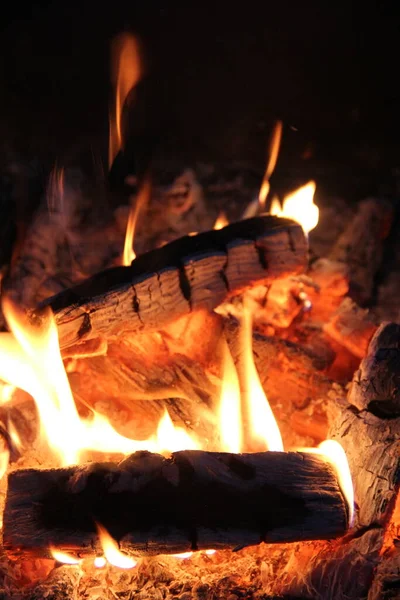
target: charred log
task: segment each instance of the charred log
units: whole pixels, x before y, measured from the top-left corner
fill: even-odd
[[[181,238],[165,246],[139,256],[130,267],[118,267],[104,271],[80,284],[53,297],[44,303],[53,309],[58,327],[61,347],[66,347],[85,339],[102,336],[110,336],[119,332],[161,329],[164,325],[182,316],[202,308],[212,310],[228,297],[241,292],[255,283],[269,282],[279,277],[299,272],[304,268],[307,256],[307,244],[301,226],[290,220],[264,216],[233,224],[221,229]]]
[[[175,452],[170,459],[143,452],[132,455],[118,465],[107,463],[53,470],[20,470],[9,475],[7,502],[4,515],[4,545],[10,556],[32,555],[47,556],[49,544],[65,551],[75,551],[82,555],[91,554],[100,549],[96,523],[101,524],[118,542],[122,550],[131,554],[175,553],[206,548],[239,548],[264,542],[283,542],[338,537],[346,531],[348,524],[348,509],[332,466],[320,457],[311,454],[270,452],[237,455],[196,451]]]

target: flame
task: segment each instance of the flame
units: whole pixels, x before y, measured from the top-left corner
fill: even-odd
[[[111,166],[122,145],[121,119],[123,106],[130,91],[136,86],[140,79],[142,74],[142,69],[140,49],[137,38],[130,34],[125,33],[120,35],[113,41],[111,51],[111,75],[115,96],[113,109],[110,113],[109,154],[109,168]]]
[[[214,224],[213,229],[215,230],[219,230],[228,225],[230,223],[229,222],[226,215],[224,211],[221,211],[218,216]]]
[[[156,445],[159,452],[173,452],[183,450],[195,450],[200,448],[196,441],[183,429],[175,426],[174,425],[167,410],[166,410],[158,425]]]
[[[283,443],[280,431],[259,378],[254,361],[252,347],[252,318],[248,307],[244,304],[240,333],[241,337],[242,359],[239,366],[242,398],[248,417],[248,436],[251,444],[262,450],[277,451],[283,451]]]
[[[97,568],[103,568],[106,566],[107,562],[105,558],[106,557],[100,556],[94,558],[94,566]]]
[[[275,168],[279,153],[281,142],[283,126],[282,121],[277,121],[275,124],[270,141],[268,155],[268,161],[266,167],[258,198],[259,210],[262,211],[265,209],[266,199],[268,195],[270,188],[269,180]]]
[[[215,554],[216,552],[216,550],[214,549],[207,549],[209,550],[205,550],[205,554],[210,556]]]
[[[134,559],[125,554],[120,551],[117,543],[103,526],[96,524],[101,545],[106,559],[112,565],[124,569],[130,569],[135,567],[137,563]]]
[[[300,451],[321,455],[332,464],[336,471],[339,485],[345,498],[349,508],[349,527],[353,526],[355,513],[354,506],[354,489],[350,469],[345,451],[344,450],[340,443],[334,440],[326,440],[321,442],[317,448],[301,448]]]
[[[83,561],[82,560],[75,557],[66,553],[59,551],[52,547],[50,547],[50,550],[51,554],[55,560],[59,562],[64,564],[75,565],[79,564]]]
[[[5,442],[4,443],[2,449],[0,449],[0,480],[2,479],[6,472],[8,468],[10,455],[10,452]]]
[[[151,192],[151,185],[149,177],[145,177],[143,184],[140,188],[135,203],[132,204],[128,219],[123,252],[122,261],[122,266],[129,266],[136,257],[136,253],[133,249],[133,243],[136,226],[139,214],[143,207],[148,203]]]
[[[319,218],[319,208],[314,204],[313,200],[316,188],[315,181],[311,181],[285,197],[282,208],[277,200],[272,202],[270,214],[282,217],[292,218],[302,225],[304,232],[307,234],[317,226]]]
[[[172,557],[184,560],[190,558],[193,554],[193,552],[191,551],[187,551],[189,552],[186,552],[178,554],[173,554],[171,555]]]
[[[239,380],[233,359],[227,344],[225,344],[224,351],[221,392],[219,409],[220,415],[219,424],[222,449],[228,452],[238,453],[241,451],[242,439],[241,406],[241,400]]]
[[[1,388],[0,399],[0,403],[1,405],[6,404],[11,400],[16,389],[16,386],[9,384],[4,384]]]

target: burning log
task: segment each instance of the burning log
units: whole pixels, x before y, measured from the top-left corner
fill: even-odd
[[[339,486],[334,466],[321,457],[314,454],[269,452],[250,454],[236,454],[196,451],[175,452],[169,459],[145,452],[135,453],[118,465],[105,463],[50,470],[20,470],[9,475],[7,500],[4,516],[4,545],[10,557],[19,557],[23,555],[47,556],[51,545],[61,551],[76,552],[81,556],[90,555],[100,550],[96,524],[101,524],[128,554],[180,553],[185,551],[210,548],[240,548],[265,542],[289,542],[297,540],[330,539],[344,534],[348,526],[348,505]]]
[[[128,267],[118,267],[104,271],[80,284],[53,297],[44,303],[53,309],[58,327],[61,347],[66,347],[89,338],[114,335],[119,331],[137,331],[145,329],[160,329],[166,324],[181,316],[203,308],[211,311],[228,297],[241,292],[256,283],[270,282],[276,278],[301,271],[305,266],[307,255],[307,243],[301,226],[293,221],[269,216],[264,216],[232,224],[222,229],[184,237],[140,256]]]

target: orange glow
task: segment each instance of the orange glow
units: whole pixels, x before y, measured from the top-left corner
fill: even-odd
[[[122,135],[121,126],[123,106],[129,93],[138,83],[142,75],[142,69],[139,44],[137,39],[130,34],[126,33],[120,35],[113,41],[111,51],[111,78],[115,96],[113,109],[110,112],[109,153],[109,166],[110,168],[117,154],[122,146]]]
[[[180,559],[185,560],[189,558],[193,555],[193,552],[189,551],[187,552],[186,552],[178,554],[173,554],[171,555],[172,557]]]
[[[10,455],[9,451],[7,447],[4,447],[4,448],[0,450],[0,480],[2,479],[6,472],[8,468]]]
[[[97,528],[101,545],[106,559],[112,565],[124,569],[129,569],[133,568],[137,565],[137,561],[120,551],[117,543],[103,526],[97,523]]]
[[[76,565],[82,563],[81,559],[79,559],[73,556],[63,552],[59,551],[52,547],[50,547],[50,551],[53,558],[57,561],[64,564],[72,565]]]
[[[275,124],[270,141],[268,155],[268,161],[266,167],[258,198],[259,206],[259,210],[263,211],[265,208],[266,201],[270,188],[269,180],[275,168],[279,153],[281,142],[283,126],[282,121],[277,121]]]
[[[221,211],[218,216],[214,224],[213,229],[215,230],[219,230],[228,225],[230,223],[229,222],[224,211]]]
[[[250,311],[244,306],[240,329],[242,356],[242,364],[240,365],[241,377],[240,376],[242,399],[248,419],[248,427],[247,438],[249,442],[260,450],[279,451],[283,451],[283,444],[281,435],[278,426],[259,378],[254,361],[252,347],[252,319]]]
[[[184,429],[174,426],[170,416],[166,409],[165,412],[159,423],[157,431],[156,442],[157,451],[162,453],[169,452],[174,452],[182,450],[192,450],[201,449],[198,444]]]
[[[219,423],[222,451],[237,453],[241,452],[242,440],[241,401],[239,379],[231,353],[227,344],[225,344],[222,377],[222,382],[220,395],[219,416]]]
[[[209,550],[205,550],[205,554],[210,556],[215,554],[216,552],[216,550],[214,549],[207,549]]]
[[[316,186],[314,180],[299,188],[294,192],[285,197],[282,208],[278,200],[272,202],[270,213],[277,216],[291,218],[301,224],[305,233],[308,234],[311,230],[315,228],[318,223],[319,217],[319,209],[313,202]]]
[[[129,266],[136,257],[136,254],[133,248],[134,235],[139,214],[143,208],[148,203],[151,192],[151,187],[150,180],[147,176],[143,182],[143,184],[140,188],[135,203],[132,204],[128,219],[123,252],[122,261],[122,266]]]
[[[325,440],[316,448],[305,448],[300,450],[303,452],[307,452],[321,455],[332,464],[336,471],[338,478],[339,485],[345,498],[349,508],[349,528],[354,524],[354,491],[350,469],[345,451],[344,450],[340,443],[334,440]]]
[[[16,389],[16,387],[12,385],[8,384],[4,384],[1,388],[0,397],[0,403],[1,405],[6,404],[11,400]]]

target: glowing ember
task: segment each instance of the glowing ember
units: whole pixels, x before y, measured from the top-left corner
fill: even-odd
[[[0,449],[0,480],[2,479],[6,472],[8,468],[9,462],[9,458],[10,454],[8,448],[4,446],[4,447]]]
[[[240,387],[237,372],[228,345],[225,343],[220,402],[219,410],[220,414],[219,424],[222,449],[228,452],[238,453],[241,451],[242,439],[241,404]]]
[[[216,550],[214,549],[207,549],[209,550],[205,550],[205,554],[210,556],[215,554],[216,552]]]
[[[213,229],[215,230],[219,230],[228,225],[229,223],[225,213],[221,211],[218,216],[214,224]]]
[[[54,559],[59,562],[64,564],[75,565],[79,564],[83,561],[73,556],[63,552],[59,551],[54,548],[50,547],[50,551]]]
[[[175,554],[171,555],[172,557],[180,559],[185,560],[189,558],[193,555],[193,552],[189,551],[190,552],[179,553],[181,554]]]
[[[136,257],[136,254],[133,248],[134,235],[139,214],[143,208],[148,203],[151,192],[151,185],[150,180],[147,176],[143,182],[143,184],[140,188],[135,202],[132,206],[129,214],[125,238],[123,255],[122,258],[122,266],[129,266]]]
[[[104,556],[99,556],[94,559],[94,566],[97,568],[103,568],[106,566],[107,562]]]
[[[130,569],[135,567],[138,562],[120,551],[117,543],[103,526],[97,524],[97,528],[101,545],[106,559],[112,565],[124,569]]]
[[[248,417],[248,437],[251,444],[262,450],[279,451],[283,451],[283,444],[281,435],[278,426],[259,378],[254,361],[252,347],[252,318],[250,312],[246,306],[244,306],[241,327],[241,343],[242,353],[241,378],[241,388],[242,398]]]
[[[140,50],[138,40],[132,35],[125,33],[117,37],[113,42],[111,56],[111,72],[112,82],[115,92],[115,101],[114,110],[110,111],[109,155],[109,166],[111,167],[115,157],[122,146],[121,118],[123,106],[130,91],[136,86],[140,79],[142,74],[142,68],[140,56]]]
[[[304,232],[307,234],[318,225],[319,215],[319,209],[313,202],[316,186],[313,180],[301,187],[291,194],[285,197],[281,209],[279,201],[275,199],[272,204],[270,214],[293,219],[302,225]]]

